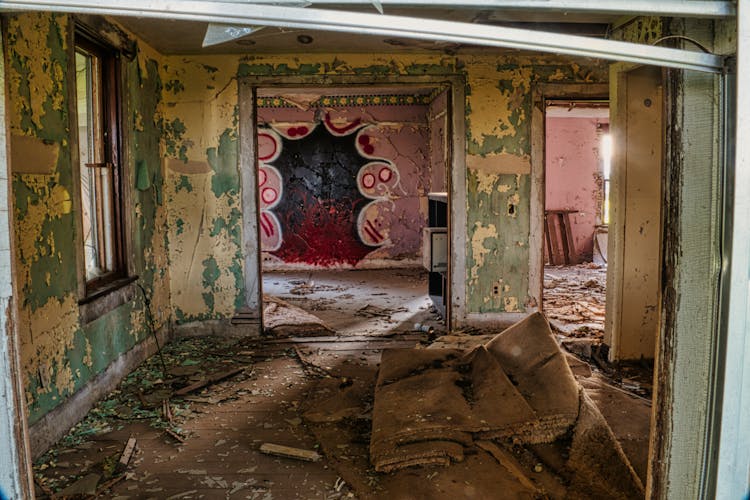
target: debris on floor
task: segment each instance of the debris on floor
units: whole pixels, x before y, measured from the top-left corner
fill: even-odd
[[[394,273],[401,279],[395,284],[391,271],[306,274],[293,286],[294,274],[279,275],[278,284],[264,282],[264,288],[309,312],[308,306],[326,304],[316,315],[336,332],[322,336],[259,337],[238,339],[208,337],[179,339],[162,348],[167,370],[165,374],[157,355],[147,360],[106,397],[72,431],[34,464],[38,498],[49,498],[85,479],[75,487],[87,492],[78,498],[169,499],[374,498],[499,498],[565,498],[575,488],[582,489],[602,473],[599,467],[620,461],[618,448],[601,450],[606,462],[587,463],[588,445],[610,446],[613,433],[641,478],[645,478],[650,410],[648,401],[626,389],[641,382],[630,372],[616,388],[609,375],[568,353],[563,356],[588,399],[576,399],[576,406],[543,407],[525,393],[537,390],[519,383],[524,374],[501,365],[512,386],[484,383],[467,384],[475,374],[493,378],[496,351],[514,356],[514,344],[492,346],[497,333],[472,329],[445,334],[424,297],[427,276],[417,270]],[[468,399],[468,406],[482,415],[471,419],[480,429],[457,435],[470,444],[445,447],[464,460],[446,465],[429,464],[378,472],[370,459],[371,448],[378,446],[376,392],[379,376],[399,382],[420,374],[379,368],[382,352],[401,351],[408,360],[446,359],[440,369],[427,362],[426,371],[462,366],[453,395]],[[493,413],[508,414],[503,407],[492,412],[477,401],[512,387],[534,414],[526,413],[531,425],[513,442],[514,432],[493,434],[481,430],[499,419]],[[576,426],[552,443],[522,444],[532,436],[561,432],[553,420],[561,414]],[[270,444],[317,454],[321,458],[315,462],[264,453]],[[556,371],[545,372],[546,362],[562,371],[558,356],[533,358],[542,378],[558,376]],[[395,323],[382,316],[364,317],[355,313],[369,304],[392,312]],[[603,491],[616,486],[608,477],[603,485],[589,485],[590,493],[578,497],[606,497]],[[289,294],[291,287],[314,281],[315,292],[301,296]],[[126,468],[119,464],[132,437],[136,442]],[[357,289],[357,295],[317,289],[319,285],[326,288]],[[538,339],[517,345],[524,351],[537,350]],[[435,327],[435,336],[414,327],[417,322]],[[574,479],[568,468],[575,465],[582,473]],[[602,424],[595,411],[603,414],[609,427]],[[627,498],[625,488],[612,498]],[[384,363],[394,354],[385,354]]]
[[[268,295],[263,295],[263,317],[264,333],[277,337],[331,335],[336,333],[330,328],[318,317],[279,298]]]
[[[565,336],[575,338],[590,338],[599,343],[603,337],[604,330],[606,295],[606,267],[591,263],[563,266],[546,266],[544,276],[543,307],[545,313],[553,328]]]
[[[463,461],[467,448],[472,448],[477,440],[490,441],[510,448],[552,443],[572,437],[564,470],[558,471],[578,495],[596,488],[592,498],[632,498],[643,495],[643,486],[605,421],[592,402],[581,391],[543,315],[536,313],[504,331],[485,344],[468,351],[446,349],[386,350],[383,354],[375,391],[370,456],[376,471],[388,472],[418,465],[440,464]],[[530,493],[545,492],[542,484],[534,486]],[[517,476],[517,468],[513,465],[509,470]],[[523,475],[522,484],[530,485]]]

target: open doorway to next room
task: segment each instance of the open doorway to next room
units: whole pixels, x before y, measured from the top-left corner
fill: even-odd
[[[445,87],[405,86],[314,88],[258,88],[257,117],[258,180],[260,204],[259,221],[262,258],[264,330],[270,335],[375,336],[444,329],[447,273],[447,235],[448,93]]]

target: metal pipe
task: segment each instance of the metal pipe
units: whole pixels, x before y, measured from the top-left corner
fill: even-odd
[[[165,0],[109,0],[105,6],[98,0],[4,0],[0,5],[0,11],[26,10],[158,18],[255,26],[269,26],[310,29],[368,35],[389,36],[471,45],[517,49],[604,59],[709,72],[719,72],[724,64],[721,57],[710,54],[624,42],[514,28],[490,26],[469,23],[410,17],[253,4],[188,0],[175,1]]]
[[[619,0],[379,0],[384,8],[437,8],[499,10],[517,11],[521,10],[554,12],[626,15],[649,15],[675,17],[723,18],[736,16],[736,7],[733,2],[704,0],[631,0],[627,1]],[[372,0],[306,0],[311,6],[324,6],[328,7],[345,6],[367,7],[372,5]],[[252,0],[255,4],[298,5],[302,0]],[[229,0],[233,2],[248,3],[244,0]]]

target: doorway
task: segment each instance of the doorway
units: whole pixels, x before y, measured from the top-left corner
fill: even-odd
[[[428,296],[431,273],[438,273],[448,281],[447,245],[450,238],[447,217],[436,228],[429,209],[436,194],[442,195],[444,215],[448,215],[450,150],[447,139],[450,132],[449,91],[446,85],[360,85],[273,87],[257,86],[254,103],[259,245],[259,253],[264,326],[267,333],[316,331],[320,334],[377,335],[421,329],[442,329],[447,315],[447,285],[436,298]],[[442,256],[441,269],[430,268],[430,257]],[[300,321],[307,326],[298,328],[289,321]],[[437,233],[444,237],[435,244]]]
[[[606,301],[606,279],[610,164],[609,105],[608,100],[586,100],[550,99],[545,101],[545,236],[544,311],[554,327],[568,337],[590,339],[598,342],[603,339]]]

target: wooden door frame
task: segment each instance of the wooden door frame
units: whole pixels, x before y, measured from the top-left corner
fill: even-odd
[[[466,318],[466,227],[467,221],[465,102],[465,76],[456,74],[436,75],[336,75],[287,76],[245,76],[238,79],[240,148],[239,153],[240,180],[242,189],[244,278],[245,284],[245,298],[244,311],[257,317],[262,326],[262,271],[259,225],[260,206],[257,187],[257,109],[257,88],[300,87],[363,86],[381,84],[404,86],[447,86],[449,93],[448,105],[451,118],[448,123],[449,129],[449,163],[446,178],[449,216],[448,220],[449,248],[448,278],[446,312],[446,326],[451,330],[464,323]]]
[[[531,190],[530,213],[529,256],[529,295],[538,305],[536,310],[543,311],[544,255],[544,225],[546,178],[546,150],[545,100],[550,99],[609,99],[609,86],[605,83],[539,83],[532,88],[531,145]]]

